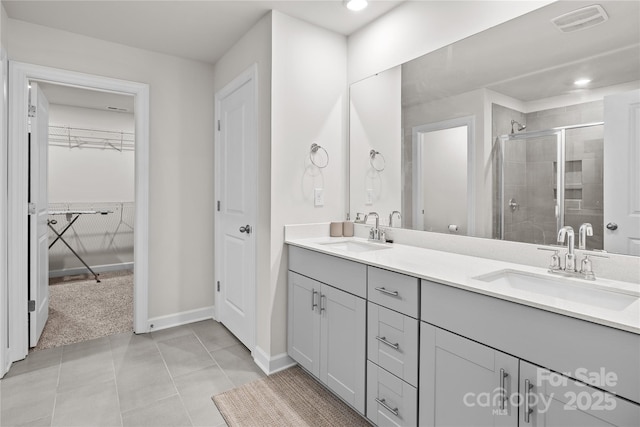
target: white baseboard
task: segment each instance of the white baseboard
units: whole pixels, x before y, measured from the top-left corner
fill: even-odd
[[[265,374],[270,375],[296,365],[296,362],[286,353],[282,353],[271,357],[263,350],[260,347],[256,346],[252,354],[254,358],[254,362],[262,369]]]
[[[214,306],[206,307],[182,312],[153,318],[149,319],[147,323],[148,327],[148,331],[152,332],[177,326],[215,318],[215,310]]]
[[[97,273],[101,273],[114,271],[129,270],[134,270],[134,262],[126,262],[124,263],[113,264],[94,266],[90,267]],[[90,271],[85,267],[74,267],[65,269],[49,271],[49,277],[52,278],[75,275],[86,274],[90,274]]]

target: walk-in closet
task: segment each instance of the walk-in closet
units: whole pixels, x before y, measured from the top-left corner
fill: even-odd
[[[40,161],[41,172],[46,167],[47,230],[48,234],[47,263],[41,262],[30,268],[42,268],[48,263],[48,317],[38,341],[30,340],[31,351],[64,345],[133,330],[134,208],[135,151],[134,104],[133,97],[123,95],[39,82],[33,82],[31,90],[32,98],[45,96],[49,112],[35,111],[35,120],[47,120],[47,148],[46,161]],[[35,95],[34,86],[41,92]],[[35,144],[31,141],[31,153]]]

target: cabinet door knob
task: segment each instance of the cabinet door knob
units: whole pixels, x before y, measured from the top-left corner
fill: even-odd
[[[241,226],[239,229],[240,232],[243,233],[250,234],[251,232],[251,226],[247,224],[246,226]]]
[[[618,226],[616,223],[611,222],[606,225],[606,228],[612,231],[617,230]]]

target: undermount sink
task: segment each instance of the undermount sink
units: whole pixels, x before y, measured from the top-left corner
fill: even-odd
[[[342,241],[328,242],[324,243],[320,243],[321,245],[335,250],[339,250],[351,252],[365,252],[389,249],[391,246],[386,246],[382,244],[366,242],[362,241],[344,240]]]
[[[474,279],[493,284],[502,288],[509,288],[526,292],[532,294],[537,294],[561,300],[614,310],[622,310],[640,299],[640,293],[609,288],[599,287],[590,282],[569,279],[564,277],[556,277],[514,270],[506,269],[475,277]]]

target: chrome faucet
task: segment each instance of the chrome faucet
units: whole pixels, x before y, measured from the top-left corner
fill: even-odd
[[[558,231],[557,240],[558,243],[564,243],[566,239],[568,251],[565,255],[565,262],[564,269],[561,265],[557,249],[541,248],[537,249],[544,250],[554,251],[549,267],[549,272],[565,275],[579,277],[588,280],[596,280],[595,274],[594,274],[590,257],[609,258],[603,250],[604,254],[600,253],[583,253],[584,256],[580,264],[580,271],[577,270],[576,261],[576,256],[574,252],[575,236],[572,227],[568,226],[564,226]],[[593,226],[589,223],[583,223],[579,229],[579,250],[586,250],[586,236],[593,236]]]
[[[593,228],[591,224],[589,223],[584,223],[580,226],[579,231],[579,244],[578,248],[582,250],[586,250],[586,237],[589,236],[593,236]]]
[[[379,241],[384,241],[384,232],[381,232],[380,228],[379,227],[379,214],[376,212],[371,212],[366,215],[365,216],[365,223],[367,223],[369,216],[375,215],[375,227],[370,230],[369,237],[370,240]]]
[[[564,243],[566,235],[568,251],[565,257],[565,265],[564,270],[568,272],[576,272],[576,266],[574,250],[575,241],[573,228],[570,226],[563,226],[559,231],[557,237],[557,243]]]
[[[397,215],[400,220],[402,219],[401,214],[399,211],[395,210],[394,211],[393,210],[389,216],[389,227],[392,227],[392,223],[393,217],[396,213]]]

